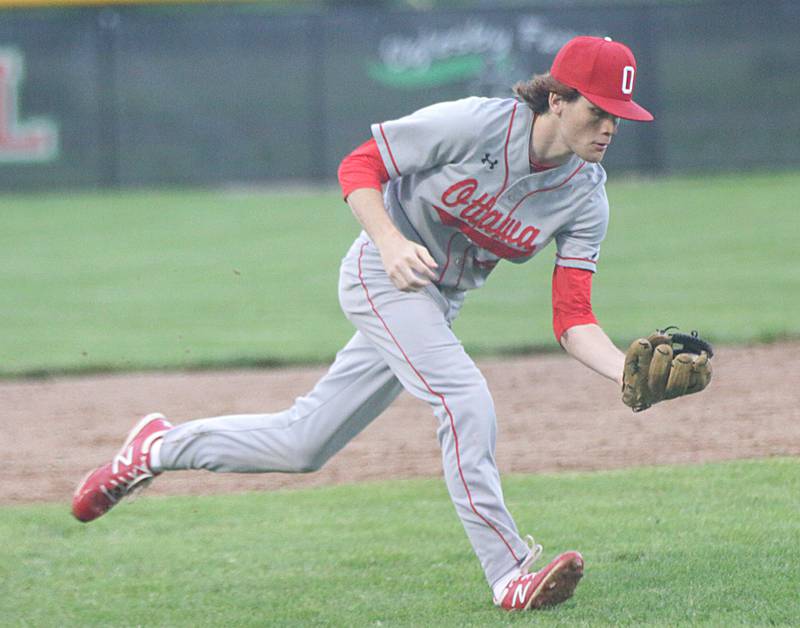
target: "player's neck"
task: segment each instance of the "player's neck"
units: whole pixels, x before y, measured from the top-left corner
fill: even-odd
[[[558,128],[559,120],[556,116],[547,113],[535,115],[532,127],[530,143],[530,162],[550,166],[558,166],[564,164],[572,157],[573,153],[559,137]]]

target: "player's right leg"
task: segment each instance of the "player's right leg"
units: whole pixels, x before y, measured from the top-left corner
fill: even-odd
[[[138,423],[128,436],[123,447],[113,460],[89,473],[74,492],[72,512],[80,521],[90,521],[104,514],[123,498],[150,481],[163,470],[203,469],[220,472],[308,472],[318,469],[333,455],[359,433],[395,399],[402,387],[374,347],[358,332],[338,354],[332,366],[308,395],[297,398],[290,409],[278,413],[238,415],[201,419],[173,427],[160,415],[151,415]]]
[[[560,603],[571,596],[582,574],[584,562],[577,552],[565,552],[535,573],[529,569],[540,554],[540,548],[522,538],[504,502],[499,473],[495,461],[496,418],[494,404],[486,381],[451,329],[453,307],[439,291],[402,292],[395,287],[383,268],[379,252],[368,238],[362,237],[351,250],[346,260],[340,282],[340,300],[349,319],[374,345],[407,391],[430,405],[439,422],[438,436],[442,451],[444,478],[457,513],[483,569],[497,605],[508,610],[535,608]]]

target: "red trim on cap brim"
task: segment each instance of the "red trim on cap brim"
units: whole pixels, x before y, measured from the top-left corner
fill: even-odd
[[[626,101],[580,92],[584,97],[598,107],[613,115],[627,120],[640,121],[650,121],[654,120],[654,116],[644,108],[633,101]]]

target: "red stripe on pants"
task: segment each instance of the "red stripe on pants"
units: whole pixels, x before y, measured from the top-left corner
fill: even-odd
[[[496,527],[477,510],[475,506],[461,467],[459,443],[453,415],[448,406],[443,394],[433,390],[420,372],[414,366],[406,353],[379,313],[371,298],[363,276],[361,264],[364,248],[369,244],[365,242],[361,248],[358,261],[358,271],[359,279],[372,310],[412,370],[431,394],[439,398],[449,418],[451,429],[453,433],[458,471],[472,510],[483,522],[493,530],[506,546],[513,557],[519,563],[519,559],[511,546]]]

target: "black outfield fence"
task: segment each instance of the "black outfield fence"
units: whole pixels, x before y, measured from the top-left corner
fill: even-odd
[[[797,167],[800,163],[800,1],[766,0],[758,2],[725,1],[663,6],[582,6],[406,12],[352,8],[323,14],[281,14],[248,4],[19,9],[0,10],[0,190],[10,190],[312,181],[333,179],[340,157],[369,136],[369,123],[396,117],[435,101],[471,95],[509,95],[512,83],[548,68],[556,49],[576,34],[608,35],[632,46],[639,63],[636,98],[658,116],[654,124],[624,123],[605,163],[609,169],[657,173]]]

